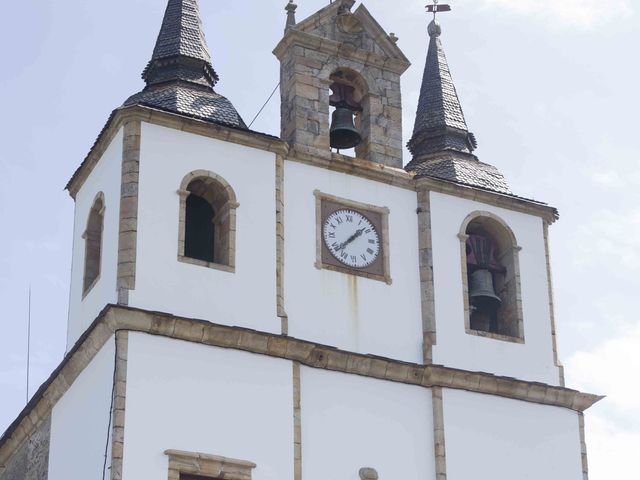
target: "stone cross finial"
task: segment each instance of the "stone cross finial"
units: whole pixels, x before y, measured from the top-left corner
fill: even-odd
[[[285,31],[292,27],[296,25],[296,21],[295,14],[297,7],[297,5],[292,1],[294,0],[289,0],[289,2],[285,8],[285,10],[287,13],[287,19],[286,24]]]

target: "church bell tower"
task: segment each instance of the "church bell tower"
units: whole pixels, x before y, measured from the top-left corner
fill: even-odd
[[[559,217],[554,207],[514,195],[498,168],[480,161],[443,48],[443,29],[435,18],[425,30],[428,46],[415,126],[408,143],[412,159],[403,163],[401,76],[410,66],[394,34],[388,33],[365,6],[352,0],[336,0],[299,23],[292,0],[286,6],[285,31],[274,52],[281,66],[281,131],[279,137],[251,130],[231,102],[216,89],[215,51],[207,48],[197,0],[169,0],[159,34],[143,76],[145,87],[116,108],[66,188],[76,204],[67,355],[0,440],[0,480],[112,479],[227,480],[421,479],[584,480],[588,478],[583,413],[602,397],[566,388],[557,350],[548,242],[549,228]],[[435,2],[428,10],[435,14],[450,8]],[[219,72],[240,80],[242,72]]]

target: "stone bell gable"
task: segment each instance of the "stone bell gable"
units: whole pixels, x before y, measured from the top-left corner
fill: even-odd
[[[391,34],[387,34],[362,4],[352,13],[353,0],[343,0],[331,4],[298,24],[289,21],[284,37],[273,52],[281,62],[282,138],[298,150],[324,157],[330,157],[330,109],[329,100],[332,84],[337,83],[354,87],[355,98],[362,106],[362,112],[356,116],[356,126],[364,139],[355,149],[356,157],[393,167],[402,168],[402,114],[400,78],[411,64],[396,44],[397,38]]]
[[[365,51],[390,59],[395,59],[402,63],[406,63],[407,59],[396,43],[398,39],[392,34],[387,34],[363,3],[352,13],[350,9],[356,1],[349,0],[333,3],[294,26],[299,31],[352,46],[357,49]]]

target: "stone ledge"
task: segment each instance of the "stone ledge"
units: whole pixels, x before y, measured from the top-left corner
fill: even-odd
[[[603,398],[599,396],[559,387],[480,372],[470,372],[437,365],[423,365],[404,362],[387,358],[344,351],[333,347],[288,337],[237,327],[224,326],[199,320],[178,317],[167,314],[113,306],[107,308],[106,316],[111,317],[118,329],[148,333],[225,348],[231,348],[291,360],[310,367],[338,371],[426,387],[438,387],[465,390],[478,393],[497,395],[519,400],[567,408],[577,411],[584,411]],[[193,328],[197,325],[203,329]]]
[[[338,172],[349,174],[410,190],[416,190],[416,185],[412,174],[408,173],[402,169],[392,167],[362,159],[329,152],[326,152],[308,147],[297,145],[291,148],[289,155],[285,156],[285,161],[293,161],[331,170]]]
[[[585,393],[561,387],[497,376],[487,373],[466,371],[435,365],[414,364],[377,356],[360,354],[285,336],[261,332],[244,328],[224,326],[200,320],[178,317],[168,314],[112,305],[108,305],[70,351],[60,365],[40,388],[29,403],[0,439],[0,469],[6,466],[8,459],[48,416],[55,405],[108,340],[119,331],[140,332],[224,348],[230,348],[289,360],[306,366],[430,388],[438,387],[455,389],[570,409],[581,413],[605,397]]]
[[[419,191],[431,191],[444,194],[452,195],[490,205],[540,217],[547,221],[549,225],[554,223],[559,217],[557,209],[541,202],[511,195],[503,194],[460,184],[440,179],[424,177],[415,178],[415,188]]]

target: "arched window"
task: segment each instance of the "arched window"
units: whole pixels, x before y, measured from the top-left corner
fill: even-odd
[[[235,265],[236,209],[239,205],[236,200],[235,193],[229,184],[221,177],[211,172],[203,171],[189,173],[183,180],[179,191],[180,197],[179,248],[178,259],[184,262],[230,271],[234,271]]]
[[[463,273],[463,283],[465,302],[465,324],[467,333],[491,337],[509,341],[524,342],[524,335],[518,254],[520,250],[512,230],[499,217],[487,212],[475,212],[466,218],[460,233]]]
[[[101,269],[101,256],[105,206],[102,191],[96,197],[90,210],[87,222],[87,226],[83,236],[85,243],[84,277],[83,281],[83,295],[87,294],[97,282],[99,278]]]

